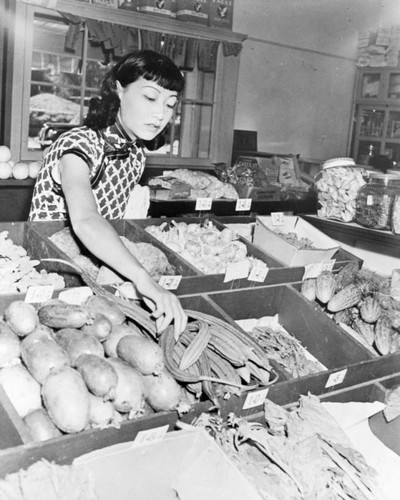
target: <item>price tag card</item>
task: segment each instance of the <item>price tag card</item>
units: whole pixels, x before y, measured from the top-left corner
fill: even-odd
[[[239,198],[238,200],[237,198],[235,209],[237,211],[248,211],[251,209],[252,199],[250,198]]]
[[[284,225],[285,221],[285,217],[283,212],[272,212],[271,215],[272,226]]]
[[[344,380],[347,372],[347,368],[342,370],[331,374],[328,378],[325,388],[332,387],[341,384]]]
[[[160,287],[161,285],[164,289],[171,290],[176,290],[179,286],[182,276],[180,275],[174,275],[170,276],[166,275],[164,275],[160,277],[159,281]]]
[[[145,444],[149,443],[163,439],[168,431],[169,425],[159,427],[138,432],[133,442],[133,446],[141,444]]]
[[[268,388],[257,391],[249,392],[244,403],[242,408],[243,410],[252,408],[263,405],[264,402],[267,396],[269,389],[270,388]]]
[[[310,278],[316,278],[323,271],[332,271],[333,268],[335,263],[335,259],[331,260],[321,261],[320,262],[314,263],[309,264],[305,266],[305,271],[303,275],[302,280],[304,280]]]
[[[238,279],[248,278],[249,273],[250,265],[248,260],[244,260],[239,262],[229,264],[227,267],[225,272],[224,283]]]
[[[211,209],[212,205],[212,198],[197,198],[195,208],[195,210],[202,211],[207,211]]]
[[[84,286],[82,287],[76,287],[62,291],[59,295],[58,298],[70,304],[79,305],[83,304],[87,299],[89,297],[93,295],[92,290],[88,287]]]
[[[33,286],[29,286],[27,290],[25,298],[25,302],[34,303],[41,303],[51,299],[54,291],[54,285],[35,285]]]
[[[250,281],[260,282],[264,282],[269,270],[268,266],[264,263],[260,264],[257,264],[252,267],[247,279]]]

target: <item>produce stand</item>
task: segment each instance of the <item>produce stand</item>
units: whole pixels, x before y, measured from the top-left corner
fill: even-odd
[[[270,269],[266,283],[253,283],[243,279],[225,283],[222,275],[202,275],[192,266],[146,232],[145,227],[151,224],[171,223],[168,219],[156,219],[117,221],[112,222],[118,233],[133,241],[147,241],[162,249],[183,276],[177,291],[184,308],[208,314],[235,325],[240,320],[277,315],[282,326],[317,360],[327,369],[295,378],[275,361],[271,359],[272,375],[279,378],[268,386],[261,385],[240,395],[219,400],[219,413],[224,418],[233,413],[250,421],[262,421],[263,403],[266,397],[275,403],[284,406],[295,404],[301,395],[310,393],[328,401],[384,401],[385,391],[400,383],[400,352],[382,356],[373,354],[300,293],[300,288],[304,267],[285,267],[277,260],[246,240],[241,239],[251,254],[266,263]],[[173,432],[178,420],[188,424],[204,412],[215,411],[214,405],[205,398],[190,407],[189,412],[179,415],[176,411],[145,414],[138,418],[122,422],[118,427],[111,426],[100,429],[88,429],[75,434],[68,434],[39,443],[33,442],[28,429],[11,404],[4,391],[0,389],[0,423],[1,435],[0,458],[0,476],[27,467],[41,458],[61,464],[71,463],[74,458],[90,451],[133,440],[141,432],[162,428]],[[53,258],[70,259],[48,238],[64,227],[64,223],[9,223],[0,225],[0,229],[8,231],[15,243],[24,246],[32,259]],[[52,271],[58,270],[64,277],[68,289],[82,284],[78,274],[59,263],[43,262],[45,268]],[[224,228],[226,223],[254,222],[252,217],[211,218],[218,228]],[[339,268],[354,259],[361,265],[361,261],[350,253],[339,250],[335,266]],[[0,314],[12,302],[24,296],[0,295]],[[194,221],[192,217],[174,220]]]

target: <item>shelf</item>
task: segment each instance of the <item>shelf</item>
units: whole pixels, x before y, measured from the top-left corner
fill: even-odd
[[[210,40],[241,43],[247,38],[247,35],[236,33],[231,31],[204,26],[200,24],[181,21],[138,13],[127,10],[101,6],[75,0],[56,0],[49,2],[39,0],[21,0],[26,3],[34,6],[69,14],[73,12],[75,16],[90,18],[100,21],[124,25],[138,28],[142,30],[158,31],[163,33]]]
[[[211,208],[209,212],[216,216],[231,216],[250,215],[250,213],[261,215],[268,215],[272,212],[289,212],[294,214],[311,213],[316,213],[317,207],[317,200],[313,198],[302,200],[294,200],[296,199],[273,201],[262,201],[252,200],[251,211],[240,212],[236,211],[236,200],[213,200]],[[195,205],[196,207],[196,200],[178,200],[174,201],[156,200],[151,200],[149,212],[150,217],[175,217],[183,215],[196,214]],[[196,212],[200,216],[205,216],[206,212]]]
[[[385,255],[388,255],[396,258],[400,258],[400,235],[396,235],[389,231],[382,231],[365,228],[356,223],[345,223],[332,220],[322,219],[315,215],[307,215],[303,218],[332,238],[338,241],[349,245],[356,248],[362,248]]]

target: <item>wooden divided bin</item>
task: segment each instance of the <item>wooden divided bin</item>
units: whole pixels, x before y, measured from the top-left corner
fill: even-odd
[[[263,262],[268,268],[268,272],[264,281],[253,281],[246,278],[237,278],[225,281],[226,276],[223,272],[219,273],[206,274],[192,264],[190,264],[196,273],[196,277],[191,277],[188,279],[183,275],[181,283],[177,291],[177,295],[183,295],[195,293],[204,293],[215,290],[229,290],[239,288],[245,288],[253,286],[262,286],[296,282],[301,281],[304,271],[304,267],[295,267],[289,268],[281,262],[263,250],[254,245],[240,235],[237,241],[247,249],[247,257],[255,258]],[[147,233],[146,229],[150,226],[159,226],[163,231],[167,231],[180,223],[189,224],[196,224],[203,227],[210,222],[217,231],[223,231],[227,227],[216,218],[212,217],[180,217],[178,218],[158,218],[135,220],[128,220],[133,226]],[[157,241],[156,237],[152,235],[153,241]],[[201,250],[201,244],[199,244],[199,250]],[[180,257],[184,260],[184,256]]]
[[[227,292],[216,292],[207,294],[207,298],[224,314],[233,321],[255,319],[277,315],[279,325],[300,342],[310,355],[325,367],[322,371],[295,378],[286,372],[285,368],[272,364],[280,374],[280,379],[268,388],[268,397],[279,404],[288,404],[293,401],[301,394],[311,393],[319,396],[375,380],[382,380],[383,386],[387,388],[386,379],[391,379],[393,384],[399,380],[400,352],[385,356],[377,357],[346,332],[324,313],[310,303],[291,284],[282,286],[257,288]],[[255,408],[243,411],[243,415],[250,415]]]
[[[52,241],[53,237],[62,231],[66,231],[67,225],[65,221],[55,221],[53,222],[34,222],[28,223],[31,230],[38,237],[45,240],[49,248],[52,248],[63,260],[75,262],[84,269],[87,266],[86,270],[94,269],[93,264],[99,269],[103,264],[93,256],[90,256],[81,244],[75,243],[71,245],[71,232],[62,235],[61,240]],[[163,251],[176,274],[187,276],[194,276],[197,274],[195,269],[187,263],[176,254],[154,239],[146,232],[140,230],[125,220],[114,220],[109,222],[119,235],[126,238],[133,243],[148,243]],[[60,264],[65,272],[69,276],[67,282],[69,286],[81,286],[83,283],[78,273],[74,270],[65,265]],[[79,260],[73,257],[79,249]]]
[[[2,250],[0,247],[0,259],[4,258],[11,266],[14,262],[18,266],[13,268],[15,276],[11,278],[16,286],[14,291],[7,287],[6,283],[8,279],[6,266],[3,268],[3,272],[0,276],[1,283],[0,290],[0,304],[3,297],[8,294],[20,296],[25,294],[27,285],[53,284],[55,289],[62,289],[68,281],[68,278],[58,264],[50,261],[46,261],[47,258],[60,258],[60,253],[44,238],[34,232],[29,224],[22,222],[0,223],[1,244],[5,246]],[[30,270],[28,265],[31,261],[34,270],[45,275],[41,277],[35,276],[28,280]],[[46,275],[52,273],[57,273],[59,276],[50,277]],[[22,257],[20,268],[18,263]]]

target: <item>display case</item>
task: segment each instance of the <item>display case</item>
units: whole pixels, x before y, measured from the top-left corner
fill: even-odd
[[[388,167],[400,169],[400,69],[392,68],[360,68],[357,73],[354,102],[354,111],[351,150],[350,154],[358,164],[370,165],[374,163],[372,157],[386,157]]]

